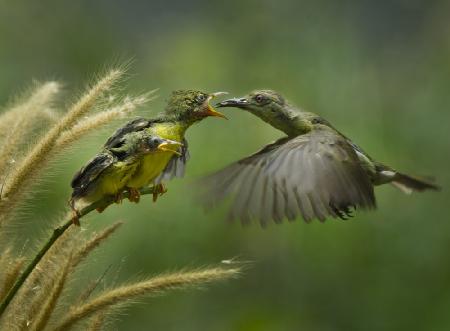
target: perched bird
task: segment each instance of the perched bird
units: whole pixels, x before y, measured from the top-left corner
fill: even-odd
[[[135,162],[141,157],[147,155],[166,153],[179,154],[178,150],[182,143],[162,138],[158,136],[142,131],[131,133],[124,137],[122,145],[109,149],[104,149],[99,153],[77,172],[73,178],[71,184],[73,190],[70,202],[72,209],[77,213],[79,209],[86,205],[97,201],[106,196],[114,196],[117,203],[121,201],[123,190],[130,190],[129,201],[137,201],[136,187],[130,186],[129,181],[138,168],[139,163]]]
[[[176,177],[183,177],[186,163],[189,158],[188,147],[187,142],[184,137],[187,129],[192,125],[209,116],[226,118],[225,116],[215,110],[209,103],[212,98],[223,94],[226,92],[218,92],[210,94],[194,90],[178,90],[173,92],[168,101],[165,111],[152,119],[140,118],[134,119],[119,129],[109,138],[104,147],[108,150],[120,149],[129,134],[137,132],[144,132],[174,141],[182,143],[181,151],[176,155],[171,151],[156,153],[141,154],[132,165],[137,167],[132,173],[127,181],[127,186],[131,188],[139,188],[150,185],[155,185],[155,191],[153,199],[155,201],[158,195],[167,192],[162,182]]]
[[[373,159],[358,146],[337,130],[327,121],[318,115],[294,107],[279,94],[269,90],[255,91],[244,97],[229,99],[218,103],[216,107],[236,107],[252,113],[275,128],[284,132],[286,136],[266,146],[254,154],[240,160],[205,178],[206,189],[204,199],[209,206],[219,203],[227,197],[231,197],[231,206],[229,217],[247,223],[254,219],[259,221],[264,227],[270,219],[278,223],[285,218],[292,221],[300,215],[308,222],[316,218],[323,221],[328,217],[345,219],[351,215],[352,210],[357,208],[372,209],[376,206],[373,186],[390,183],[407,193],[414,191],[439,190],[438,186],[426,180],[401,173]]]

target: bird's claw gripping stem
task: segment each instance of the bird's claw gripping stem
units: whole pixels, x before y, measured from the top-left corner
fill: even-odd
[[[153,202],[156,202],[158,198],[158,196],[160,196],[166,193],[167,192],[167,188],[164,186],[165,185],[161,183],[154,186],[153,197]]]
[[[107,208],[105,207],[99,207],[97,209],[96,207],[96,211],[99,213],[101,213]]]
[[[140,195],[141,195],[138,189],[134,188],[127,187],[126,190],[127,190],[129,195],[128,194],[128,199],[131,203],[132,202],[138,203],[140,200]]]
[[[81,216],[80,212],[75,208],[75,203],[74,199],[71,198],[69,201],[69,205],[73,213],[73,215],[71,219],[72,223],[77,226],[80,226],[80,224],[79,220]]]
[[[123,193],[121,192],[117,192],[119,193],[115,194],[114,198],[114,202],[117,204],[121,204],[123,199]]]

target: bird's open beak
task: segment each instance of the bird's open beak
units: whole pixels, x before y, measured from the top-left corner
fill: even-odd
[[[214,106],[219,107],[231,107],[244,108],[250,104],[246,98],[231,98],[233,99],[228,99],[218,103]]]
[[[180,146],[183,146],[183,144],[179,142],[171,140],[166,140],[159,144],[157,148],[159,151],[171,152],[180,156],[181,156],[181,154],[178,150]]]
[[[227,119],[227,117],[221,113],[215,110],[209,103],[212,99],[216,97],[221,95],[228,94],[227,92],[216,92],[209,95],[205,102],[206,108],[205,112],[203,113],[207,116],[221,117],[222,118]]]

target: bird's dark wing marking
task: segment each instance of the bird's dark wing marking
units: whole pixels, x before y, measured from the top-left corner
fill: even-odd
[[[137,118],[130,121],[120,128],[116,130],[116,131],[107,141],[104,146],[104,147],[108,149],[113,148],[118,148],[124,141],[124,136],[129,133],[142,130],[150,126],[154,122],[144,118]]]
[[[266,146],[262,150],[231,165],[203,179],[205,189],[202,199],[210,207],[231,196],[231,206],[229,215],[230,219],[240,219],[244,224],[254,219],[259,220],[263,226],[273,219],[277,224],[285,218],[292,220],[301,215],[306,222],[316,218],[322,221],[329,217],[345,217],[349,212],[351,207],[375,208],[375,200],[373,188],[369,178],[359,164],[356,153],[346,140],[330,128],[321,125],[309,133],[293,138],[286,137]]]
[[[71,186],[73,189],[72,197],[81,196],[88,189],[89,185],[97,179],[100,174],[114,162],[114,156],[110,153],[104,152],[99,154],[92,159],[82,168],[75,174],[71,182]]]
[[[183,145],[181,148],[181,155],[174,154],[172,158],[171,158],[163,172],[155,179],[155,183],[159,183],[170,180],[175,177],[184,177],[186,164],[190,157],[188,148],[188,144],[186,140],[187,139],[183,139]]]

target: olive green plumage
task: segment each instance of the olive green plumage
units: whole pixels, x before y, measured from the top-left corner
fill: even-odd
[[[293,106],[278,93],[266,89],[253,92],[242,98],[229,99],[219,103],[217,107],[237,107],[252,113],[274,127],[284,132],[286,136],[265,147],[257,153],[236,162],[204,179],[206,186],[205,202],[209,205],[217,204],[228,197],[232,199],[229,217],[247,223],[254,219],[264,225],[273,220],[278,223],[285,218],[293,220],[301,215],[306,222],[316,218],[322,221],[329,217],[345,218],[351,215],[352,208],[373,209],[376,205],[373,186],[390,182],[407,193],[429,189],[438,190],[437,186],[425,180],[400,173],[389,167],[375,161],[359,147],[338,131],[328,121],[313,113],[305,112]]]
[[[132,190],[134,195],[139,195],[137,190],[148,185],[154,185],[159,184],[174,177],[180,177],[184,175],[185,165],[189,157],[186,141],[184,137],[186,130],[192,125],[209,116],[225,117],[209,105],[209,101],[214,97],[221,94],[221,92],[210,94],[193,90],[179,90],[173,92],[168,101],[165,111],[153,118],[137,118],[127,123],[116,131],[106,142],[101,152],[76,174],[72,182],[73,193],[71,202],[72,206],[78,201],[94,202],[107,195],[119,195],[125,190]],[[152,149],[146,144],[152,139],[160,139],[160,144]],[[162,143],[170,147],[160,148]],[[135,201],[139,200],[138,196]]]
[[[130,180],[130,185],[135,188],[139,188],[148,185],[155,184],[159,184],[174,177],[181,177],[184,175],[186,163],[189,158],[188,146],[185,136],[186,130],[191,126],[207,117],[224,117],[222,114],[216,111],[209,105],[209,101],[224,92],[218,92],[210,94],[201,91],[193,90],[178,90],[173,92],[168,101],[164,112],[153,118],[148,119],[142,118],[138,118],[129,122],[115,132],[108,140],[105,145],[106,149],[111,150],[120,146],[130,133],[142,131],[159,136],[163,138],[179,142],[183,144],[179,154],[175,155],[169,151],[166,153],[160,153],[156,155],[143,155],[138,158],[139,166],[136,172]]]
[[[122,145],[108,149],[104,148],[100,152],[75,174],[72,180],[71,185],[73,189],[71,200],[71,205],[74,207],[81,199],[85,203],[91,203],[97,201],[106,196],[113,196],[120,195],[124,189],[130,188],[128,184],[138,168],[138,159],[146,155],[156,154],[166,150],[170,145],[176,151],[181,144],[177,142],[162,138],[144,131],[129,133],[123,140]]]

